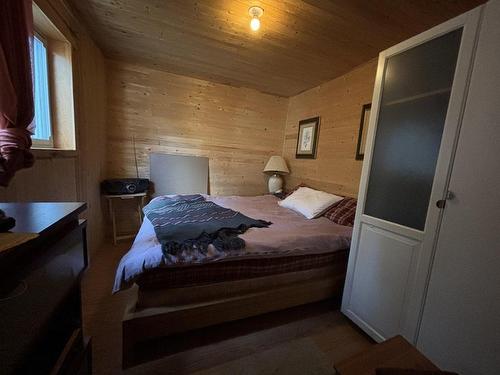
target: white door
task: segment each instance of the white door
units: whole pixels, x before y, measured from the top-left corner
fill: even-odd
[[[486,5],[461,131],[449,187],[455,197],[447,203],[444,211],[417,344],[419,348],[440,367],[466,375],[500,375],[500,149],[500,0],[495,0]]]
[[[474,49],[481,9],[477,8],[381,53],[379,62],[361,181],[358,204],[342,306],[342,311],[377,341],[382,341],[397,334],[403,334],[409,341],[415,341],[434,243],[440,220],[441,211],[435,203],[444,199],[460,123]]]

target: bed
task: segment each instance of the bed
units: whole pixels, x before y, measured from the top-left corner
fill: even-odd
[[[301,215],[278,205],[278,198],[271,195],[252,197],[231,196],[227,197],[205,196],[208,200],[253,218],[273,222],[268,228],[251,228],[240,236],[247,243],[243,251],[232,253],[222,253],[212,248],[205,257],[186,259],[179,257],[164,257],[150,220],[146,218],[130,250],[122,259],[118,267],[113,291],[117,292],[134,284],[139,286],[136,300],[128,307],[123,322],[123,366],[128,367],[135,364],[134,353],[135,346],[146,340],[277,310],[333,297],[341,294],[346,271],[352,228],[336,224],[323,216],[309,221]]]

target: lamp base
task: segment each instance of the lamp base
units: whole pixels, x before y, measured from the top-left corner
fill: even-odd
[[[282,192],[283,184],[283,180],[281,176],[277,174],[273,174],[269,179],[268,184],[268,188],[270,193],[278,193]]]

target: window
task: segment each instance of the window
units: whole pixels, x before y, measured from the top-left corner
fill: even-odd
[[[48,57],[46,44],[42,37],[35,34],[33,48],[33,56],[34,94],[35,114],[34,118],[35,128],[35,132],[32,137],[34,144],[43,147],[53,147],[50,99],[49,94]]]
[[[50,149],[52,153],[56,150],[75,151],[76,147],[73,87],[72,45],[70,41],[41,10],[33,1],[33,21],[35,33],[33,45],[33,63],[34,119],[35,129],[32,137],[34,149]]]

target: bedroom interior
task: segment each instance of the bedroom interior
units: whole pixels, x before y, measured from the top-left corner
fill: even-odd
[[[0,278],[0,374],[155,374],[436,374],[487,375],[500,373],[499,204],[499,96],[500,0],[419,1],[263,0],[170,1],[144,0],[5,0],[0,3]]]

